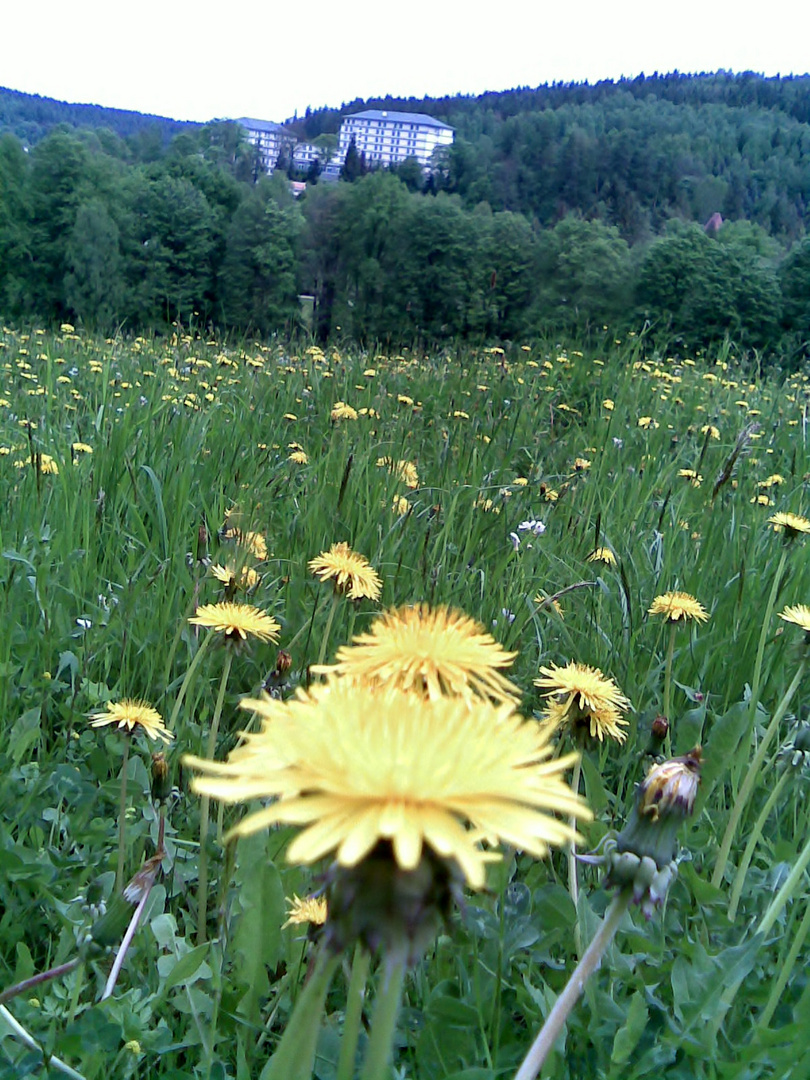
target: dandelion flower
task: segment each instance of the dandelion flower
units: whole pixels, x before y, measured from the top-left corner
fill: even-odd
[[[426,846],[444,860],[454,860],[473,889],[484,887],[486,866],[495,855],[481,847],[483,841],[506,843],[541,858],[550,846],[569,843],[577,838],[574,829],[548,812],[585,819],[591,817],[585,805],[561,777],[577,756],[552,759],[551,729],[517,715],[510,703],[499,706],[481,701],[471,708],[462,700],[444,697],[433,700],[391,690],[380,692],[350,680],[335,680],[326,687],[286,702],[244,701],[240,704],[266,717],[262,732],[248,736],[250,751],[239,748],[224,765],[193,758],[185,761],[203,774],[193,781],[193,790],[231,803],[260,797],[275,798],[275,803],[244,818],[230,835],[248,835],[276,822],[306,826],[287,849],[289,862],[309,864],[334,852],[339,867],[357,867],[383,840],[390,843],[394,859],[403,871],[416,870]]]
[[[309,461],[308,454],[299,448],[298,450],[293,450],[288,456],[289,461],[295,464],[306,465]]]
[[[250,567],[243,567],[239,570],[227,565],[214,564],[210,568],[211,574],[229,589],[233,590],[239,588],[248,591],[254,589],[259,583],[260,577],[256,570]]]
[[[706,622],[709,618],[709,614],[697,600],[687,592],[673,591],[655,597],[648,613],[654,615],[663,615],[667,621],[673,622],[680,621],[689,621]]]
[[[155,740],[159,739],[167,743],[175,737],[165,726],[159,712],[142,700],[124,699],[119,702],[110,703],[105,711],[91,715],[89,720],[90,726],[97,728],[113,724],[128,733],[140,729],[151,739]]]
[[[622,743],[627,736],[621,728],[628,723],[621,715],[631,704],[615,682],[598,669],[571,661],[564,668],[554,664],[549,667],[540,667],[540,673],[542,677],[534,680],[535,685],[546,690],[545,696],[550,699],[544,713],[544,718],[553,728],[564,722],[570,723],[575,730],[587,728],[591,737],[603,741],[605,735]]]
[[[282,929],[295,925],[308,925],[321,926],[326,922],[327,914],[327,902],[325,896],[308,896],[300,899],[295,893],[292,898],[286,900],[289,908],[287,921],[282,924]]]
[[[785,530],[786,539],[794,539],[800,534],[806,534],[810,533],[810,520],[804,517],[788,512],[779,512],[770,517],[767,521],[773,525],[775,531]]]
[[[610,548],[602,546],[597,548],[588,556],[586,561],[591,562],[600,562],[610,566],[616,565],[617,560],[614,553]]]
[[[804,605],[787,606],[786,609],[778,616],[785,621],[797,625],[803,629],[806,633],[810,634],[810,606]]]
[[[333,422],[348,420],[356,421],[358,418],[358,414],[356,410],[346,403],[340,401],[335,404],[330,413],[330,417]]]
[[[195,615],[188,619],[190,623],[222,632],[228,640],[239,643],[243,642],[249,637],[255,637],[264,642],[277,642],[280,628],[276,620],[252,605],[224,601],[219,603],[204,605],[197,608]]]
[[[322,581],[333,580],[337,592],[346,593],[350,599],[366,598],[377,601],[381,593],[382,581],[364,556],[355,552],[344,541],[332,545],[328,552],[323,552],[309,562],[309,570]]]
[[[407,487],[414,489],[419,486],[419,480],[417,468],[414,463],[407,460],[394,461],[388,457],[382,457],[376,460],[377,467],[387,467],[390,472],[395,475],[396,479],[406,484]]]
[[[444,696],[458,696],[469,701],[478,698],[492,699],[498,702],[517,701],[520,697],[520,690],[502,674],[500,669],[510,666],[516,654],[504,650],[482,626],[462,612],[443,607],[432,610],[425,604],[388,611],[377,618],[367,632],[355,636],[353,644],[339,648],[334,666],[313,670],[415,692],[421,697],[434,699]]]

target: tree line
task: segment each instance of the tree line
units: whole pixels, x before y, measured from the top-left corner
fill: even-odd
[[[214,124],[178,134],[166,147],[141,155],[112,132],[56,130],[28,149],[12,134],[0,135],[0,316],[6,320],[78,321],[90,327],[158,328],[177,321],[265,335],[299,325],[302,293],[314,297],[314,331],[322,340],[338,332],[366,342],[472,339],[522,340],[539,334],[569,335],[650,324],[693,350],[729,335],[741,348],[785,351],[798,360],[810,339],[810,240],[775,237],[761,224],[741,218],[710,232],[688,214],[671,214],[656,232],[634,241],[620,227],[572,202],[547,219],[448,190],[451,170],[426,185],[412,163],[391,172],[372,172],[349,183],[311,185],[297,202],[283,174],[257,178],[254,150],[234,124]]]

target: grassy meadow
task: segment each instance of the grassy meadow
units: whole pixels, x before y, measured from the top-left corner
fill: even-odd
[[[321,889],[328,859],[306,868],[284,859],[293,826],[275,826],[223,847],[222,837],[246,809],[211,801],[204,858],[208,900],[201,920],[201,798],[190,790],[183,754],[224,759],[252,718],[237,702],[266,688],[287,699],[383,610],[422,601],[463,610],[517,656],[507,673],[523,693],[519,713],[537,717],[547,703],[535,683],[540,667],[572,661],[599,668],[630,699],[625,740],[586,740],[576,778],[594,816],[579,826],[588,853],[623,826],[647,768],[654,719],[667,712],[666,757],[703,747],[702,777],[694,813],[680,830],[679,873],[651,920],[632,905],[541,1073],[556,1078],[810,1076],[808,859],[806,628],[778,617],[788,606],[810,604],[806,537],[768,522],[774,514],[808,512],[807,376],[759,373],[729,353],[675,359],[633,336],[584,353],[549,346],[394,354],[278,344],[231,347],[193,334],[105,341],[64,326],[60,333],[2,329],[0,349],[0,998],[0,1076],[262,1078],[273,1076],[269,1062],[312,969],[317,934],[287,920],[291,900]],[[468,891],[405,981],[390,1076],[419,1080],[512,1078],[611,901],[598,867],[582,862],[575,908],[565,847],[541,861],[507,848],[488,869],[486,890]],[[113,993],[100,1000],[130,915],[87,950],[93,925],[115,904],[123,773],[125,780],[123,883],[165,846]],[[279,623],[278,639],[229,650],[216,631],[188,623],[198,608],[227,598],[253,604]],[[381,600],[337,598],[307,564],[339,541],[366,557],[383,582]],[[326,996],[313,1069],[320,1080],[354,1075],[338,1065],[352,961],[348,950]],[[175,735],[170,745],[87,722],[122,698],[148,701]],[[677,624],[648,613],[655,597],[675,589],[697,598],[709,620]],[[358,1038],[361,1056],[382,978],[372,960]],[[151,795],[155,752],[165,751],[172,793],[158,804]],[[60,964],[66,972],[5,999],[3,991]],[[252,590],[236,595],[243,567],[257,572]],[[211,570],[235,567],[230,586]],[[563,726],[559,752],[574,748]]]

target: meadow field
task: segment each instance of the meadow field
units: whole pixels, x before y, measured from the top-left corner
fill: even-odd
[[[615,935],[542,1067],[545,1078],[810,1076],[810,951],[807,679],[810,624],[808,376],[757,369],[727,348],[708,356],[669,355],[635,335],[581,351],[552,345],[395,353],[289,343],[226,345],[196,333],[102,340],[64,325],[59,333],[3,328],[0,345],[0,1076],[271,1078],[477,1080],[513,1077],[613,900],[625,897]],[[649,767],[691,753],[701,784],[678,833],[677,872],[659,903],[605,882],[603,866],[579,860],[559,836],[544,859],[509,841],[510,833],[454,811],[475,851],[461,876],[426,842],[442,874],[441,919],[417,915],[400,998],[388,995],[387,937],[371,959],[331,908],[322,927],[322,896],[337,880],[331,857],[286,858],[300,826],[279,816],[249,775],[230,795],[212,768],[205,796],[189,786],[205,760],[249,762],[260,735],[330,701],[313,666],[335,664],[340,648],[373,631],[384,611],[465,614],[498,675],[458,663],[455,675],[402,690],[402,711],[473,700],[496,736],[512,707],[549,741],[549,757],[591,810],[579,813],[580,854],[602,855],[625,824]],[[564,671],[618,690],[608,724],[566,695]],[[344,739],[341,715],[322,743],[350,769],[365,749]],[[442,757],[423,724],[407,768]],[[262,806],[268,824],[235,841],[227,831]],[[360,888],[351,911],[386,920]],[[324,937],[336,954],[326,978],[318,956]],[[376,1044],[375,1029],[386,1029],[394,1060]],[[322,977],[322,1006],[305,994]]]

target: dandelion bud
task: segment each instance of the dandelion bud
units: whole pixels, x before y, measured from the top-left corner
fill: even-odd
[[[657,715],[652,723],[651,730],[651,734],[654,740],[658,742],[663,742],[667,735],[669,730],[669,723],[666,717],[662,715]]]
[[[165,754],[161,752],[152,753],[151,762],[151,795],[154,802],[158,804],[166,801],[170,795],[171,787],[170,769]]]
[[[276,660],[275,671],[278,675],[284,675],[289,671],[292,665],[292,657],[290,653],[284,650],[279,650]]]
[[[651,917],[655,907],[661,904],[677,871],[675,859],[677,845],[676,834],[680,823],[692,813],[699,785],[702,760],[701,750],[698,745],[687,755],[652,766],[636,791],[636,801],[626,826],[614,841],[606,857],[608,871],[606,884],[632,889],[633,901],[640,904],[646,917]]]

